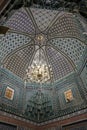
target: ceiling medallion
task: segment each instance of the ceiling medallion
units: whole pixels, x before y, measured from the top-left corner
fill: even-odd
[[[36,34],[35,41],[36,43],[42,45],[40,44],[45,44],[46,40],[46,35],[42,34],[38,34],[37,36]]]
[[[42,41],[44,39],[43,35],[38,35],[37,38],[38,41]]]

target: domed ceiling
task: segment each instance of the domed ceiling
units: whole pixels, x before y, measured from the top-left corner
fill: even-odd
[[[86,22],[83,17],[79,14],[75,14],[65,11],[61,11],[44,9],[23,7],[18,9],[13,13],[8,18],[3,26],[9,28],[5,35],[0,35],[0,40],[1,46],[0,44],[1,78],[1,89],[2,94],[0,99],[2,104],[1,106],[2,110],[13,113],[19,115],[19,109],[22,109],[20,115],[27,119],[39,122],[59,117],[81,110],[87,106],[87,101],[85,96],[86,90],[85,92],[87,86],[83,85],[82,81],[78,75],[83,66],[83,62],[86,63],[87,55],[86,47],[87,49],[86,37],[84,34],[87,30],[87,26]],[[9,99],[6,95],[7,89],[13,93],[13,97]],[[4,104],[7,110],[3,110],[2,106]],[[15,113],[12,107],[15,103]],[[18,101],[18,104],[15,102]]]
[[[3,66],[23,79],[24,79],[25,73],[26,73],[26,69],[32,64],[33,59],[35,56],[39,48],[42,50],[41,54],[41,58],[46,61],[47,64],[51,65],[51,66],[53,73],[53,81],[57,80],[65,76],[74,71],[79,60],[84,51],[85,47],[85,44],[83,43],[84,39],[84,37],[82,37],[82,31],[79,27],[78,22],[76,23],[73,15],[69,13],[65,13],[65,12],[60,13],[57,11],[53,11],[41,9],[36,9],[30,8],[32,9],[25,8],[21,8],[10,17],[7,21],[4,26],[8,27],[9,29],[5,36],[1,38],[1,59]],[[42,37],[42,40],[37,38]]]

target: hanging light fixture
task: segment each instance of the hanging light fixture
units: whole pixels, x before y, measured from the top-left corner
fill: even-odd
[[[49,81],[52,76],[52,71],[51,67],[46,65],[47,64],[33,64],[35,65],[30,65],[32,66],[28,67],[28,69],[26,69],[26,81],[28,81],[42,83]],[[50,74],[51,71],[51,76]],[[49,73],[49,71],[50,71],[50,72]]]
[[[38,35],[40,36],[36,36],[36,42],[40,43],[38,45],[39,48],[38,48],[33,60],[31,65],[27,67],[29,68],[26,69],[26,77],[25,78],[26,82],[32,82],[43,83],[49,81],[50,81],[51,77],[52,79],[52,75],[53,75],[51,66],[46,62],[44,53],[42,47],[41,49],[41,45],[42,45],[44,40],[44,36],[42,35]]]

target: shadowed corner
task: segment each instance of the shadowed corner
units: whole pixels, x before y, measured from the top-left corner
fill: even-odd
[[[6,34],[9,29],[9,28],[4,26],[0,26],[0,34]]]

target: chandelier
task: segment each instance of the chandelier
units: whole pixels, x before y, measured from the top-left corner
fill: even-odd
[[[32,66],[28,67],[28,69],[26,69],[26,81],[28,81],[42,83],[46,82],[50,80],[52,76],[52,70],[50,66],[51,65],[41,64],[33,64],[35,65],[30,65]]]
[[[30,64],[26,70],[26,74],[25,79],[26,82],[32,82],[43,83],[48,81],[49,82],[52,77],[53,73],[52,72],[52,68],[51,67],[46,60],[46,57],[44,52],[43,43],[45,43],[45,36],[41,34],[42,35],[38,35],[35,37],[35,41],[37,44],[37,46],[35,46],[37,51],[36,52],[35,54],[32,62],[31,65]]]

